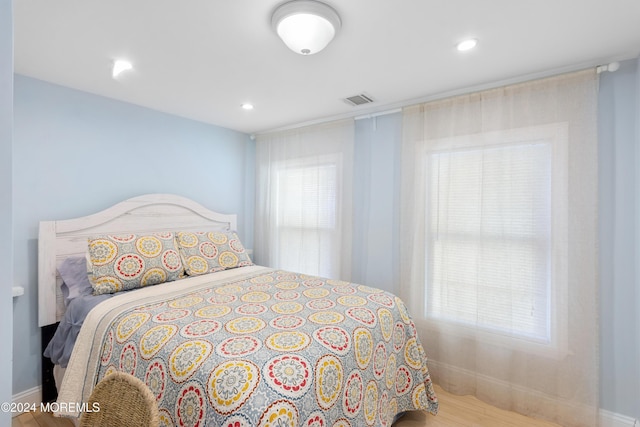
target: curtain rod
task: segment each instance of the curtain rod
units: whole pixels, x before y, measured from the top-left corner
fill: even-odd
[[[616,61],[617,62],[612,62],[608,64],[604,65],[600,65],[596,67],[596,72],[599,74],[606,71],[613,72],[617,71],[620,67],[620,63]]]
[[[394,108],[396,109],[387,110],[379,112],[368,114],[366,114],[354,117],[354,120],[358,120],[367,119],[373,118],[385,115],[397,113],[402,111],[402,108]]]

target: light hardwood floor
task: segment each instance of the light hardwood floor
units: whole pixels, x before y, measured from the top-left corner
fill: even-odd
[[[560,427],[556,424],[530,418],[511,412],[498,409],[480,401],[472,396],[458,396],[445,392],[436,385],[436,390],[440,403],[440,409],[437,417],[426,413],[413,412],[408,414],[396,423],[393,427],[514,427]],[[74,425],[68,420],[55,418],[49,414],[37,412],[33,413],[26,413],[14,418],[12,422],[12,427],[70,427]]]
[[[28,412],[20,415],[12,419],[12,427],[73,427],[73,424],[70,420],[53,417],[51,414],[45,413],[39,412]]]

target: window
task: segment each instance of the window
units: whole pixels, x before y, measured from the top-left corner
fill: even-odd
[[[354,127],[353,120],[343,120],[257,136],[256,148],[256,192],[254,262],[260,265],[335,279],[349,280],[351,276],[352,166],[353,162]]]
[[[557,294],[563,286],[558,280],[554,255],[554,216],[562,217],[561,206],[553,202],[563,186],[554,189],[554,154],[563,144],[561,127],[548,127],[469,136],[431,145],[436,148],[426,154],[426,276],[425,313],[427,318],[468,325],[485,330],[545,343],[552,341],[552,329],[555,324],[554,305],[558,302]],[[439,150],[444,144],[448,149]]]
[[[335,277],[340,270],[340,260],[338,256],[340,245],[338,202],[339,163],[337,157],[331,155],[332,159],[319,163],[304,159],[277,170],[275,183],[276,207],[276,227],[277,231],[276,244],[277,258],[279,267],[288,270],[326,277]]]

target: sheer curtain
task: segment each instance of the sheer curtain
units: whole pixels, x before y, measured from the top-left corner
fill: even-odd
[[[405,108],[403,115],[401,215],[401,297],[408,303],[427,353],[435,382],[450,392],[474,395],[497,406],[571,426],[597,425],[598,416],[597,201],[596,72],[585,71]]]
[[[324,277],[350,280],[351,256],[352,177],[354,126],[352,119],[258,136],[256,151],[257,171],[256,180],[257,196],[255,234],[255,259],[258,264]]]

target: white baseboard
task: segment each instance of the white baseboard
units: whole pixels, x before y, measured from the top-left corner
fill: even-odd
[[[640,422],[633,418],[616,413],[611,412],[600,408],[600,427],[640,427]]]
[[[40,385],[35,387],[19,393],[12,396],[12,402],[17,405],[18,408],[25,407],[29,408],[34,406],[39,409],[42,401],[42,389]],[[20,413],[15,412],[11,414],[13,418],[14,417],[20,415]]]

